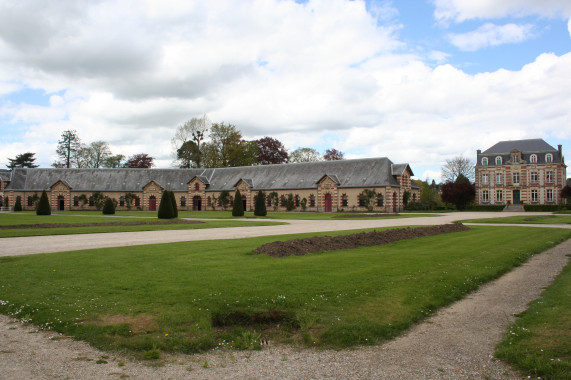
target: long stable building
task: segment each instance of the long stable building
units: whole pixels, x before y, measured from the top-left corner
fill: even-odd
[[[482,205],[491,204],[561,204],[561,190],[566,184],[566,169],[561,145],[556,149],[541,139],[528,139],[525,140],[501,141],[484,151],[477,150],[477,161],[475,169],[475,181],[477,197],[477,203]]]
[[[231,199],[236,189],[240,190],[246,210],[254,210],[255,198],[259,190],[265,192],[266,196],[273,192],[277,193],[279,201],[276,210],[286,211],[286,199],[292,194],[296,211],[300,210],[302,203],[306,203],[306,210],[326,212],[338,211],[367,210],[360,197],[365,190],[375,190],[374,210],[382,212],[397,212],[403,209],[403,200],[406,192],[410,193],[410,201],[419,200],[420,190],[411,180],[413,173],[408,164],[394,164],[387,158],[349,160],[208,169],[85,169],[14,169],[2,195],[4,203],[12,206],[19,196],[24,210],[34,210],[36,200],[43,190],[47,191],[52,210],[70,210],[95,209],[92,194],[98,192],[117,201],[119,211],[129,208],[152,211],[156,210],[164,190],[174,191],[179,210],[221,210],[223,206],[220,200],[222,194],[228,192]],[[133,199],[133,204],[128,203],[129,198]]]

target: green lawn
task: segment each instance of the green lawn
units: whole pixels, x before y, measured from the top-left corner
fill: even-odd
[[[542,297],[533,302],[528,310],[520,314],[518,320],[511,326],[504,339],[498,346],[496,350],[496,356],[510,363],[534,378],[549,379],[571,379],[571,264],[568,264],[550,287],[543,293]]]
[[[500,276],[532,255],[571,237],[571,230],[557,229],[477,226],[466,232],[414,239],[383,246],[344,250],[278,259],[250,253],[260,245],[278,238],[272,237],[165,244],[0,258],[0,311],[84,340],[102,349],[124,349],[142,352],[154,350],[193,352],[229,344],[239,347],[252,346],[259,334],[276,341],[335,348],[366,344],[375,344],[395,336],[441,307],[461,298],[484,282]],[[280,240],[309,235],[279,236]]]
[[[337,212],[333,213],[311,212],[268,212],[267,216],[263,217],[255,216],[253,211],[245,212],[244,217],[233,217],[231,209],[224,211],[179,211],[179,217],[184,218],[209,219],[251,219],[249,218],[263,219],[310,220],[327,220],[336,219],[337,216],[360,215],[364,213],[350,212]],[[144,217],[156,217],[158,213],[149,211],[117,211],[116,216]],[[93,211],[67,211],[63,212],[53,212],[57,215],[101,215],[101,212]],[[408,213],[395,216],[375,216],[367,217],[364,219],[406,218],[410,218],[419,216],[412,213]],[[422,215],[425,216],[439,216],[437,215]]]
[[[82,216],[70,214],[59,214],[42,216],[38,216],[33,213],[0,213],[0,226],[17,225],[29,225],[51,223],[63,224],[86,223],[117,223],[117,225],[105,226],[68,227],[5,229],[0,229],[0,238],[11,237],[37,236],[71,234],[103,233],[114,232],[148,231],[163,230],[195,229],[269,225],[282,224],[278,222],[264,221],[231,221],[227,220],[211,221],[204,221],[203,223],[183,224],[154,225],[142,224],[127,226],[118,224],[122,222],[136,222],[147,223],[150,221],[158,221],[157,218],[105,216],[99,213],[88,216]]]
[[[497,218],[476,219],[472,220],[465,220],[462,222],[469,223],[493,223],[516,224],[571,224],[571,215],[567,216],[567,215],[520,215],[522,216],[517,216]]]

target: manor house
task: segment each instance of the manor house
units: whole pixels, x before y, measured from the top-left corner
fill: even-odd
[[[501,141],[484,151],[478,150],[475,171],[476,201],[479,205],[492,204],[561,204],[561,190],[566,184],[566,169],[561,144],[556,150],[542,139],[528,139],[525,140]]]
[[[408,164],[394,164],[387,158],[363,159],[251,166],[247,167],[181,169],[45,169],[39,168],[29,169],[19,168],[13,170],[3,194],[3,203],[13,207],[16,197],[20,197],[23,210],[33,210],[37,199],[43,190],[47,192],[52,210],[68,210],[95,209],[93,193],[98,192],[117,201],[118,210],[134,209],[156,211],[164,190],[173,190],[179,210],[219,210],[230,207],[236,189],[240,190],[246,210],[254,210],[255,198],[259,190],[266,193],[269,210],[285,211],[288,195],[293,196],[295,210],[299,212],[304,204],[307,211],[363,211],[368,209],[360,195],[366,190],[375,190],[375,195],[369,204],[377,212],[397,212],[403,209],[405,193],[409,193],[410,201],[418,201],[421,189],[411,181],[412,171]],[[270,194],[277,195],[278,204],[271,204]]]

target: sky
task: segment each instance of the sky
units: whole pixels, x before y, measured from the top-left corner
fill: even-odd
[[[440,181],[440,169],[445,161],[461,155],[475,161],[477,148],[484,150],[501,140],[542,138],[554,147],[562,143],[564,155],[571,157],[571,1],[567,0],[366,0],[209,0],[117,0],[79,1],[3,0],[0,4],[0,168],[19,153],[34,152],[41,167],[50,167],[57,158],[55,151],[62,131],[76,130],[83,143],[106,140],[114,154],[146,153],[155,158],[156,168],[171,168],[174,158],[171,140],[178,126],[192,118],[207,115],[212,122],[234,124],[247,140],[270,136],[281,141],[290,152],[299,147],[311,147],[322,153],[329,148],[339,149],[348,158],[387,157],[395,163],[409,163],[416,178]]]

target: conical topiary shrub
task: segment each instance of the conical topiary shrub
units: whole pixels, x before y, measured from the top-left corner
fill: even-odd
[[[244,208],[241,194],[240,194],[239,190],[236,190],[233,206],[232,215],[236,217],[240,216],[244,216]]]
[[[106,198],[102,211],[103,214],[108,215],[115,214],[115,204],[111,198]]]
[[[265,194],[260,190],[258,193],[255,206],[254,215],[259,216],[266,216],[267,214],[266,203]]]
[[[170,219],[174,218],[174,213],[171,199],[170,198],[170,192],[168,191],[164,191],[162,195],[161,200],[158,211],[158,218],[161,219]]]
[[[14,212],[17,212],[22,211],[21,197],[17,196],[16,199],[14,207]]]
[[[178,211],[176,202],[176,198],[173,191],[170,191],[170,197],[172,204],[174,218],[178,218]]]
[[[51,210],[48,198],[46,193],[44,189],[41,196],[36,209],[36,214],[39,215],[51,215]]]

